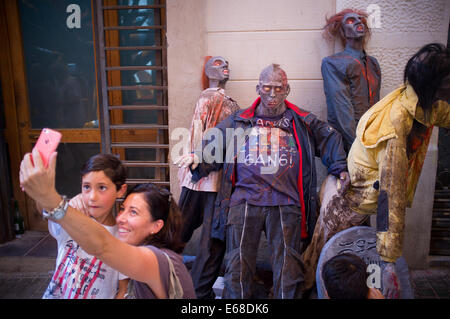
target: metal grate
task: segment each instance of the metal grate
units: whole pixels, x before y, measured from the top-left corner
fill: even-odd
[[[449,188],[444,190],[435,190],[434,205],[433,209],[432,226],[431,234],[430,251],[430,255],[443,255],[450,256],[450,192]]]
[[[135,170],[151,168],[154,172],[154,178],[137,178],[131,177],[126,180],[128,184],[151,182],[160,185],[169,186],[168,142],[167,69],[165,28],[165,1],[147,1],[155,4],[143,5],[119,5],[121,0],[94,0],[95,30],[97,69],[97,80],[99,87],[99,112],[102,152],[118,154],[125,165]],[[120,54],[126,51],[135,51],[139,53],[150,51],[156,51],[156,63],[151,65],[122,65]],[[147,32],[154,32],[154,43],[144,43],[137,45],[120,45],[120,41],[105,41],[109,38],[119,37],[121,32]],[[156,78],[157,84],[138,84],[134,85],[122,84],[121,72],[135,72],[159,72]],[[157,123],[123,123],[123,111],[150,111],[157,112]],[[112,93],[122,101],[122,96],[130,92],[137,95],[141,91],[150,92],[156,97],[156,103],[139,103],[133,104],[117,103],[117,98],[113,102]],[[127,159],[127,152],[131,149],[145,149],[154,150],[156,159]],[[141,9],[152,9],[154,14],[153,25],[145,25],[134,18]],[[147,134],[155,137],[156,141],[134,141],[137,129],[141,131],[141,138]],[[122,18],[125,14],[125,20],[132,21],[134,25],[119,25],[119,19],[112,23],[110,16],[119,17],[119,9]],[[116,80],[111,80],[112,76],[107,72],[115,72]],[[118,114],[122,121],[113,118],[112,113]],[[120,57],[115,59],[116,63],[111,63],[113,54]],[[138,173],[134,175],[142,176],[146,175]],[[119,66],[116,61],[120,61]]]
[[[435,190],[433,210],[430,249],[430,255],[441,255],[450,256],[450,130],[443,128],[439,128],[438,151],[438,165],[437,169]]]

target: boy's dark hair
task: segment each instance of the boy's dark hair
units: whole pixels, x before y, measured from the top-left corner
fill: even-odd
[[[127,196],[133,193],[142,193],[145,200],[150,209],[150,213],[154,221],[161,219],[164,223],[164,225],[158,233],[151,235],[146,239],[145,243],[160,248],[167,248],[177,253],[181,253],[185,245],[181,239],[181,233],[182,219],[180,210],[171,193],[167,189],[159,187],[151,183],[146,183],[137,185],[127,192]]]
[[[443,79],[450,74],[450,49],[439,43],[431,43],[421,48],[419,51],[410,58],[406,65],[404,73],[404,82],[410,84],[413,88],[418,97],[418,103],[424,111],[425,115],[429,114],[437,91],[441,84]]]
[[[126,183],[126,177],[127,175],[126,168],[119,159],[115,156],[111,154],[98,154],[91,157],[83,166],[81,170],[81,176],[84,176],[90,172],[103,171],[106,176],[116,185],[116,189],[119,190],[122,185]]]
[[[369,289],[366,282],[368,277],[366,263],[359,257],[355,255],[347,253],[344,253],[333,257],[324,264],[322,271],[322,276],[325,288],[330,299],[366,299],[368,294]]]

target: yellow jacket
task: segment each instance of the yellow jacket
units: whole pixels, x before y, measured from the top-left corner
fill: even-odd
[[[381,100],[367,111],[360,120],[356,132],[356,138],[348,155],[348,166],[352,187],[346,195],[352,204],[352,209],[361,214],[376,214],[378,209],[377,224],[377,250],[383,260],[393,262],[401,256],[403,237],[405,208],[411,206],[431,135],[433,126],[450,127],[450,109],[448,103],[441,101],[435,103],[427,120],[422,109],[418,104],[418,97],[410,85],[402,85]],[[383,224],[387,227],[381,229]]]

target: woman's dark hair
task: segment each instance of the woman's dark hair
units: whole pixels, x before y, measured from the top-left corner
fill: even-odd
[[[106,176],[116,185],[116,189],[119,190],[122,185],[126,183],[127,172],[125,167],[119,159],[115,156],[111,154],[98,154],[91,157],[83,166],[81,170],[81,175],[82,177],[91,172],[99,171],[103,171]]]
[[[404,73],[404,82],[410,84],[413,88],[418,97],[418,103],[424,111],[425,115],[429,114],[435,98],[436,93],[441,84],[443,79],[450,74],[450,49],[439,43],[431,43],[423,47],[415,54],[410,58],[406,65]]]
[[[366,282],[368,277],[366,263],[359,257],[355,255],[347,253],[344,253],[333,257],[324,264],[322,271],[322,278],[329,297],[332,299],[366,299],[368,294],[369,289]]]
[[[182,220],[180,211],[178,206],[171,194],[167,189],[159,187],[152,183],[138,184],[128,192],[127,196],[134,193],[141,193],[149,207],[150,213],[154,221],[161,219],[164,223],[164,225],[158,233],[151,235],[146,239],[145,244],[149,244],[159,248],[167,248],[177,253],[181,253],[185,245],[181,239],[181,232]]]

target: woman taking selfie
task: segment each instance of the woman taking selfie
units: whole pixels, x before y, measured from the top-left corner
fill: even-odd
[[[38,151],[34,149],[32,153],[34,166],[29,153],[25,155],[20,167],[20,180],[23,190],[42,207],[46,218],[60,224],[71,237],[88,253],[94,256],[131,279],[128,289],[129,297],[140,298],[195,298],[192,280],[179,254],[183,248],[183,244],[180,239],[181,219],[179,210],[169,191],[160,188],[152,184],[145,184],[139,185],[130,191],[122,205],[116,220],[119,234],[118,239],[111,235],[106,229],[86,215],[68,205],[68,199],[58,193],[55,188],[55,172],[57,152],[53,153],[50,158],[48,167],[44,167]]]

